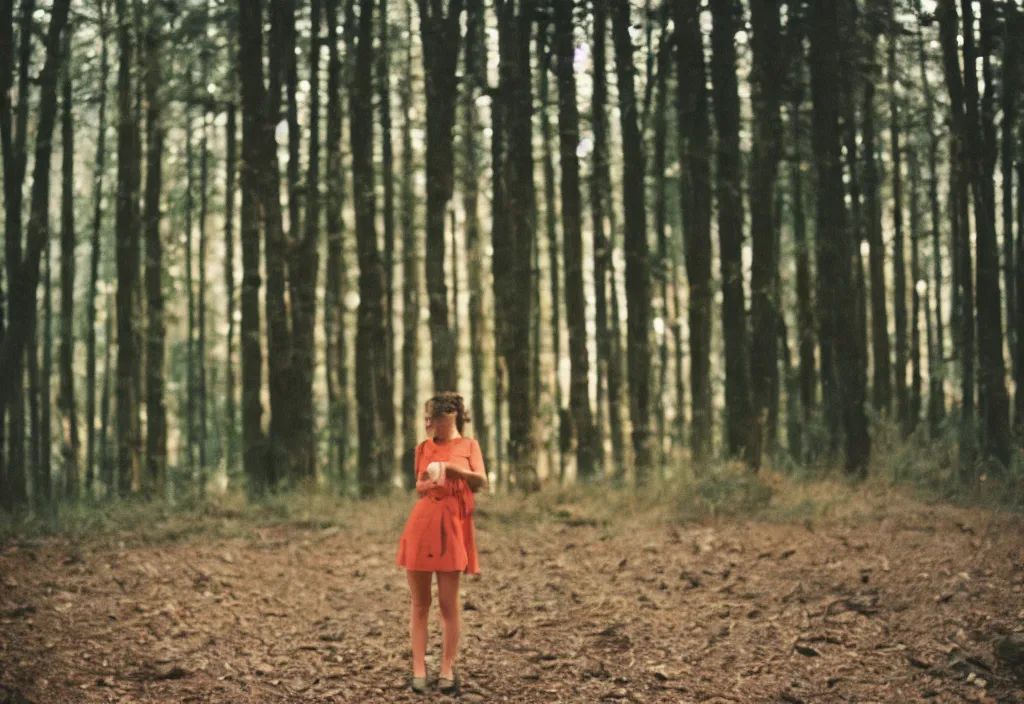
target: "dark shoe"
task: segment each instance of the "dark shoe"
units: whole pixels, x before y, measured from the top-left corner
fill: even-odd
[[[451,695],[457,693],[459,686],[458,676],[453,674],[453,678],[448,678],[442,677],[438,679],[438,688],[440,692]]]
[[[417,677],[413,676],[410,684],[412,691],[418,694],[423,694],[427,692],[428,688],[428,682],[426,677]]]

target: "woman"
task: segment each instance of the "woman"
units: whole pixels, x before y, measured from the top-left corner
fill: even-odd
[[[427,690],[425,657],[432,576],[437,573],[439,603],[444,633],[442,662],[438,685],[441,692],[454,693],[458,685],[453,669],[460,633],[459,583],[461,573],[480,574],[472,516],[474,504],[473,493],[487,487],[487,479],[480,447],[476,441],[462,436],[463,427],[469,420],[462,397],[454,393],[442,393],[433,397],[425,406],[425,427],[428,438],[416,448],[416,490],[420,497],[407,522],[400,540],[397,564],[406,568],[411,595],[411,612],[410,625],[413,659],[412,689],[419,694]]]

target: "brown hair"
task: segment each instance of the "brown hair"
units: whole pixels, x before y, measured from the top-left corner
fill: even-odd
[[[457,393],[453,392],[443,392],[434,395],[428,402],[431,412],[432,417],[437,418],[452,413],[456,413],[456,427],[461,435],[465,423],[472,422],[465,407],[463,397]]]

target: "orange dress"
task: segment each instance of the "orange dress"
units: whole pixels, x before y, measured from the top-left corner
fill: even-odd
[[[465,572],[471,574],[480,574],[473,520],[474,499],[472,490],[464,479],[447,475],[442,486],[434,486],[416,502],[401,536],[396,563],[410,570],[434,572]],[[430,462],[445,462],[454,467],[484,474],[482,453],[476,440],[461,437],[449,441],[439,442],[429,439],[420,444],[416,451],[416,474],[422,479]]]

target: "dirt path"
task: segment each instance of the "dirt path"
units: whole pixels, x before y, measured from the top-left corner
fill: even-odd
[[[538,524],[499,520],[485,509],[478,522],[484,575],[464,582],[463,648],[458,669],[466,682],[461,701],[493,702],[1024,702],[1024,685],[994,659],[991,642],[1002,634],[1024,629],[1024,537],[1019,520],[945,508],[918,508],[856,526],[731,523],[674,527],[640,522],[600,527],[566,512]],[[64,702],[378,702],[446,701],[440,695],[418,698],[404,689],[408,666],[407,585],[392,559],[402,519],[398,513],[356,528],[251,528],[238,538],[195,538],[152,545],[132,545],[131,536],[73,544],[59,540],[7,545],[0,555],[0,703],[16,693],[36,704]],[[435,677],[441,637],[433,614],[429,669]]]

